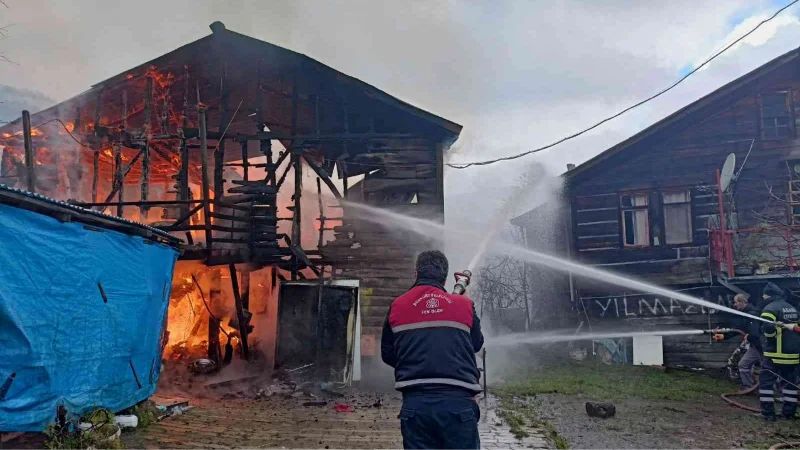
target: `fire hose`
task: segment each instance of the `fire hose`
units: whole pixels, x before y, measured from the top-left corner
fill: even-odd
[[[727,403],[735,407],[751,412],[760,413],[760,409],[743,404],[732,399],[729,397],[745,396],[750,394],[759,388],[759,384],[757,381],[753,386],[738,391],[721,394],[721,398]],[[713,333],[715,337],[730,332],[737,333],[743,336],[747,334],[740,330],[727,328],[719,329],[720,328],[712,330],[703,330],[707,333],[711,334]],[[800,327],[792,325],[783,324],[778,322],[776,325],[796,332],[800,332]],[[770,448],[780,448],[800,446],[800,443],[780,443]]]
[[[757,383],[751,387],[737,391],[721,394],[722,400],[733,406],[747,411],[759,413],[761,409],[754,408],[731,399],[730,397],[743,396],[747,395],[755,391],[759,387],[759,383]],[[725,333],[736,333],[745,336],[746,334],[741,330],[729,328],[718,328],[711,330],[704,330],[706,333],[711,334],[716,338],[719,336],[717,340],[721,340],[721,336]]]
[[[455,280],[455,284],[452,293],[458,295],[462,295],[465,293],[470,281],[472,274],[470,270],[465,270],[462,272],[458,272],[454,274]],[[482,366],[481,370],[483,373],[483,388],[485,399],[487,395],[487,382],[486,359],[486,350],[484,347],[481,352]]]

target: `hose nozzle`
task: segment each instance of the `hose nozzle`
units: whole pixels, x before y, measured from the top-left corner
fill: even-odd
[[[470,270],[465,270],[462,272],[458,272],[454,274],[456,282],[452,294],[463,295],[466,290],[467,286],[469,285],[472,274]]]
[[[785,324],[778,322],[777,321],[776,325],[788,330],[800,333],[800,326],[799,326],[795,324]]]

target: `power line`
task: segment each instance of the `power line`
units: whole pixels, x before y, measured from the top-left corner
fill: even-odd
[[[489,165],[497,162],[517,159],[530,154],[540,152],[558,145],[562,143],[580,136],[642,105],[666,93],[674,88],[722,54],[739,42],[747,37],[763,25],[776,17],[782,12],[800,1],[800,0],[794,0],[774,13],[774,14],[758,23],[754,28],[721,49],[695,68],[664,89],[649,97],[622,110],[617,113],[598,122],[593,125],[578,132],[541,147],[518,154],[489,160],[464,163],[446,163],[447,166],[457,169],[464,169],[473,166],[480,166]]]

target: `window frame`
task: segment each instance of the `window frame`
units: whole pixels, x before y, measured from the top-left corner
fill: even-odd
[[[777,140],[794,139],[796,135],[793,106],[793,93],[791,88],[782,89],[762,92],[759,96],[759,135],[762,140]],[[784,94],[786,97],[788,117],[788,123],[787,127],[788,131],[788,136],[784,137],[778,136],[766,136],[765,134],[766,126],[765,128],[764,105],[764,96],[771,94]],[[769,128],[776,130],[780,127],[776,124]],[[777,117],[766,118],[768,119],[777,120]]]
[[[646,190],[642,191],[634,191],[620,192],[619,197],[620,219],[621,223],[620,228],[620,240],[623,249],[638,249],[651,247],[650,218],[650,206],[649,191]],[[628,244],[626,241],[626,224],[625,215],[627,211],[638,211],[640,210],[645,211],[646,222],[645,227],[646,236],[644,244]],[[644,197],[646,205],[634,206],[623,206],[623,197],[637,197],[640,196]]]
[[[670,188],[658,190],[661,197],[661,204],[663,221],[662,225],[663,229],[664,241],[663,246],[667,248],[684,246],[688,244],[694,244],[694,231],[695,227],[694,221],[693,204],[692,189],[687,187],[683,188]],[[689,240],[685,242],[673,243],[669,243],[667,240],[667,236],[666,211],[668,206],[673,206],[676,205],[688,205],[689,233]],[[665,195],[671,193],[687,193],[687,201],[666,203]]]

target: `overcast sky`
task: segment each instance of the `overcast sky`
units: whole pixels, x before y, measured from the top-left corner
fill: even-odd
[[[789,0],[551,1],[393,1],[359,0],[336,1],[176,0],[99,1],[89,0],[4,0],[8,7],[0,6],[1,24],[13,24],[10,37],[0,42],[0,51],[20,65],[0,64],[0,85],[36,91],[56,101],[64,100],[107,78],[210,33],[208,24],[219,19],[232,29],[308,55],[427,110],[464,125],[462,136],[454,147],[451,162],[497,157],[536,147],[576,131],[663,88],[725,44],[785,4]],[[530,162],[543,162],[553,174],[562,172],[567,162],[580,163],[723,84],[800,45],[800,6],[794,6],[745,42],[665,96],[577,140],[520,161],[447,174],[448,193],[464,193],[485,184],[511,184]]]

